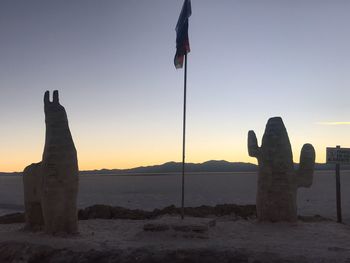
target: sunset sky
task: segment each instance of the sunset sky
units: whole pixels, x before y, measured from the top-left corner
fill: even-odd
[[[45,130],[43,106],[44,90],[59,90],[61,103],[66,109],[78,154],[80,169],[123,168],[164,163],[168,161],[181,161],[182,131],[183,70],[176,70],[173,64],[175,49],[175,27],[183,1],[179,0],[1,0],[0,5],[0,124],[0,171],[22,171],[27,164],[40,161],[43,149]],[[325,162],[326,146],[350,147],[350,0],[192,0],[192,15],[189,22],[190,50],[188,67],[187,162],[201,162],[212,159],[256,163],[256,159],[248,157],[246,142],[248,130],[255,129],[260,143],[268,117],[282,116],[292,144],[295,162],[299,162],[300,149],[304,143],[312,143],[316,150],[316,162]]]

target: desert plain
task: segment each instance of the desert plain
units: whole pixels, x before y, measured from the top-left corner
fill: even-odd
[[[300,220],[296,223],[260,223],[254,218],[245,219],[232,215],[220,217],[213,215],[206,218],[210,220],[215,220],[216,224],[205,233],[164,231],[144,231],[144,226],[157,220],[164,222],[180,220],[179,216],[165,215],[160,218],[151,220],[109,219],[92,219],[79,221],[79,234],[74,236],[49,236],[41,232],[33,233],[23,231],[23,223],[0,225],[0,262],[7,262],[219,262],[350,262],[350,195],[347,191],[350,187],[350,171],[341,171],[343,224],[336,223],[335,179],[334,171],[315,171],[313,186],[308,189],[298,189],[298,214],[312,220]],[[156,208],[162,208],[172,205],[180,206],[181,181],[179,174],[164,174],[144,175],[136,174],[115,176],[89,175],[80,176],[80,186],[78,198],[79,209],[98,204],[102,204],[150,211]],[[196,207],[204,205],[214,206],[218,204],[237,204],[242,205],[255,204],[257,172],[245,173],[205,173],[187,174],[186,179],[186,206]],[[23,211],[23,189],[21,176],[1,176],[0,182],[1,215]],[[186,217],[194,222],[202,218]]]

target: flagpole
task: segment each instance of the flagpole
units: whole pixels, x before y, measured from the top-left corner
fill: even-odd
[[[182,203],[181,210],[181,218],[183,221],[185,213],[184,208],[184,201],[185,193],[184,195],[185,181],[185,156],[186,128],[186,105],[187,85],[187,51],[184,56],[185,60],[184,79],[184,96],[183,115],[183,140],[182,159],[182,194],[181,205]]]

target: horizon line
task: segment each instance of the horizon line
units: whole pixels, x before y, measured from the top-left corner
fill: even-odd
[[[97,171],[106,170],[112,171],[113,170],[119,170],[121,171],[126,170],[130,170],[138,168],[144,168],[156,166],[160,166],[169,163],[175,163],[182,164],[182,162],[181,161],[175,162],[177,161],[169,161],[167,162],[166,162],[158,164],[153,164],[144,166],[144,165],[132,167],[130,168],[109,168],[111,169],[106,168],[82,170],[79,169],[79,173],[80,172]],[[202,164],[213,161],[220,162],[224,162],[238,164],[236,163],[246,164],[250,164],[256,166],[258,166],[258,164],[252,163],[251,162],[235,161],[233,162],[225,160],[207,160],[209,161],[199,162],[200,163],[192,162],[187,162],[184,164]],[[13,173],[23,173],[23,171],[0,171],[0,173],[10,174]],[[325,162],[315,162],[315,166],[317,164],[328,164]],[[294,164],[298,164],[300,163],[294,162],[292,163]]]

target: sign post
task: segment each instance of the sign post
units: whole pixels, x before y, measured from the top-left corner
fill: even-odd
[[[336,165],[336,195],[337,213],[337,220],[340,224],[342,221],[342,217],[341,200],[341,194],[340,177],[340,165],[338,162]],[[337,147],[338,149],[338,146]]]
[[[340,164],[349,164],[350,162],[350,148],[341,148],[340,146],[336,146],[336,148],[327,147],[326,157],[327,161],[327,164],[335,164],[336,180],[336,194],[337,216],[337,222],[341,223],[342,221],[341,200],[341,194],[340,173]]]

